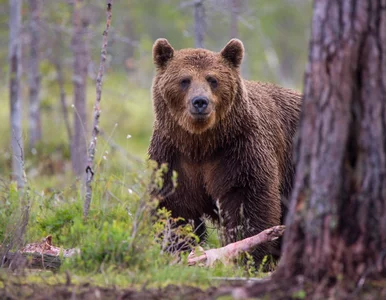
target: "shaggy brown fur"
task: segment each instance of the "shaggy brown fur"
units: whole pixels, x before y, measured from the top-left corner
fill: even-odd
[[[170,170],[176,170],[178,174],[178,185],[175,192],[169,195],[171,181],[167,177],[164,187],[157,195],[161,198],[161,205],[172,211],[173,216],[179,216],[192,221],[197,228],[197,235],[205,236],[205,226],[202,222],[202,217],[207,216],[225,227],[225,242],[229,243],[256,234],[265,229],[281,223],[281,196],[287,196],[291,188],[294,169],[291,162],[292,140],[299,118],[301,95],[294,91],[266,83],[248,81],[241,78],[239,69],[244,53],[243,43],[236,39],[231,40],[219,54],[203,49],[186,49],[175,51],[166,39],[160,39],[155,42],[153,49],[153,56],[157,71],[153,84],[153,100],[155,115],[154,130],[149,150],[150,158],[160,163],[168,163]],[[253,254],[257,262],[273,250],[273,244],[260,246]],[[197,97],[206,98],[208,102],[203,113],[198,113],[194,101]]]

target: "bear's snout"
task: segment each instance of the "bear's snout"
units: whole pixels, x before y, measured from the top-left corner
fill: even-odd
[[[196,114],[203,115],[208,114],[207,109],[209,104],[209,100],[207,97],[201,96],[196,96],[191,100],[192,102],[192,108],[191,112],[194,116]]]

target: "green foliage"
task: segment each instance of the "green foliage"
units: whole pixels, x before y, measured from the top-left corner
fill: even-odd
[[[268,259],[268,258],[267,254],[266,257],[265,255],[259,267],[259,272],[262,272],[264,268],[267,263]]]
[[[17,191],[17,187],[15,181],[7,186],[3,183],[6,186],[3,186],[0,195],[0,241],[5,241],[7,237],[7,231],[11,228],[8,228],[10,224],[14,224],[13,220],[16,216],[14,214],[18,211],[20,207],[19,196],[19,192]]]
[[[87,226],[79,220],[76,221],[70,232],[76,236],[82,236],[83,238],[80,249],[81,251],[81,255],[71,260],[69,266],[73,266],[78,269],[83,269],[87,271],[94,271],[95,269],[99,269],[102,263],[109,265],[110,264],[114,264],[122,267],[127,266],[130,259],[128,249],[130,237],[129,231],[127,227],[127,223],[114,220],[111,222],[106,221],[96,227],[94,226]]]
[[[51,206],[53,198],[48,201],[45,201],[46,205],[44,207],[40,205],[40,211],[36,214],[35,219],[36,224],[40,230],[40,236],[45,236],[51,234],[56,242],[64,246],[70,246],[79,243],[82,237],[78,232],[74,231],[82,217],[82,207],[80,201],[75,201],[72,203],[65,202],[58,205]],[[72,240],[68,240],[70,236]]]
[[[245,253],[247,260],[246,267],[247,273],[249,277],[252,277],[256,275],[256,271],[255,264],[253,257],[247,252]],[[265,263],[265,256],[261,264],[262,267]],[[262,273],[262,269],[259,269],[259,272]]]
[[[306,293],[304,290],[299,290],[297,291],[292,294],[292,298],[295,299],[306,299],[307,294]]]

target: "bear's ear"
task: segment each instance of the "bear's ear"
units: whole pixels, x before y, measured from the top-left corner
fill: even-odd
[[[240,40],[236,39],[231,39],[227,44],[220,52],[223,58],[229,62],[231,63],[231,65],[237,68],[239,67],[242,61],[244,54],[244,48],[243,44]]]
[[[166,66],[167,62],[172,58],[174,54],[174,50],[167,40],[168,39],[162,39],[162,38],[156,40],[153,46],[153,59],[154,63],[158,68],[162,68]]]

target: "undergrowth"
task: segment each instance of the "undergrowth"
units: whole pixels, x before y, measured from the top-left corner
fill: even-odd
[[[178,237],[174,242],[196,243],[197,239],[191,226],[180,227],[172,226],[180,220],[171,218],[170,212],[164,210],[158,211],[156,220],[154,210],[156,203],[151,201],[148,192],[153,167],[149,167],[143,171],[132,174],[127,173],[124,180],[115,176],[104,177],[103,172],[98,175],[94,184],[92,204],[88,218],[84,219],[82,209],[83,205],[82,188],[78,181],[72,186],[59,191],[44,191],[38,192],[30,187],[28,194],[19,192],[14,183],[2,181],[0,211],[0,237],[2,248],[10,246],[12,252],[27,243],[40,241],[45,236],[52,235],[54,245],[65,248],[79,248],[81,253],[73,258],[66,258],[58,273],[51,275],[63,277],[66,272],[81,282],[87,281],[97,284],[110,284],[124,286],[128,284],[139,285],[189,284],[190,285],[209,286],[213,277],[255,276],[253,267],[226,266],[219,264],[213,268],[189,267],[186,262],[187,253],[178,255],[169,249],[175,249],[162,237],[174,235]],[[28,208],[29,217],[20,243],[12,243],[9,237],[15,234],[15,228],[21,228],[21,215]],[[205,247],[218,247],[217,230],[212,229],[208,243]],[[165,169],[157,174],[161,178]],[[38,275],[28,275],[34,278]]]

